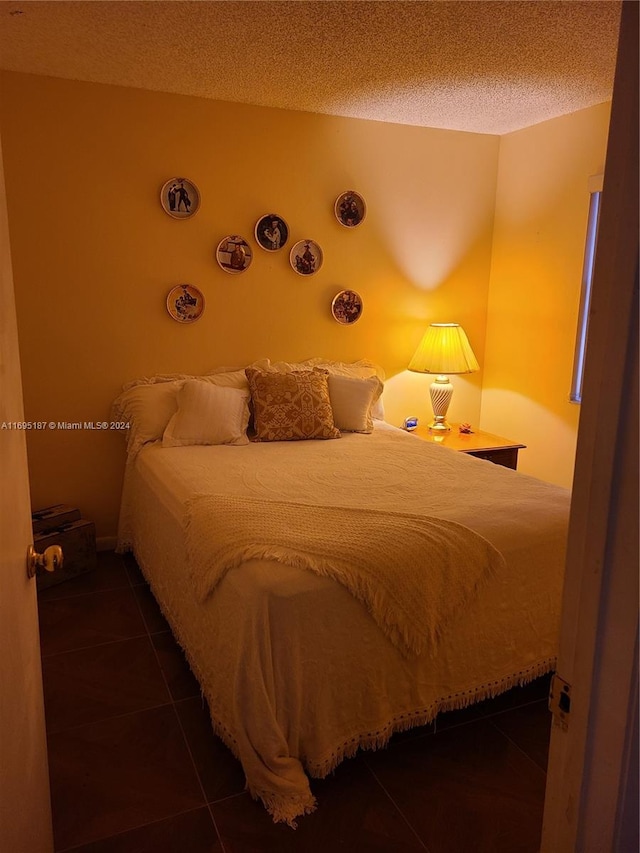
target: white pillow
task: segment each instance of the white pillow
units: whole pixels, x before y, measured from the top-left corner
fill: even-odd
[[[170,447],[196,445],[218,445],[222,444],[239,445],[248,444],[247,430],[249,419],[249,391],[235,387],[231,387],[196,379],[185,381],[177,396],[178,411],[171,417],[162,437],[162,447]]]
[[[130,457],[134,456],[144,444],[161,439],[168,423],[177,410],[177,393],[184,382],[179,380],[149,384],[141,384],[130,387],[115,399],[112,409],[112,420],[129,423],[127,434],[127,452]]]
[[[239,389],[249,393],[249,385],[243,368],[238,370],[222,372],[199,377],[192,378],[214,386]]]
[[[133,380],[124,386],[123,391],[112,404],[111,420],[130,423],[127,432],[127,452],[129,459],[133,458],[144,444],[161,440],[169,421],[178,409],[177,395],[186,380],[201,380],[216,386],[237,388],[249,392],[249,386],[243,369],[231,371],[225,370],[204,376],[196,376],[184,374],[167,374]]]
[[[364,378],[359,378],[351,376],[330,374],[328,378],[329,395],[333,412],[335,426],[342,431],[364,433],[369,433],[373,432],[372,410],[373,404],[378,400],[383,389],[383,383],[375,376]]]
[[[178,380],[197,379],[206,379],[214,382],[223,374],[233,379],[228,384],[232,384],[234,376],[236,378],[240,376],[245,383],[244,387],[248,387],[244,373],[244,367],[229,367],[223,366],[214,368],[203,375],[199,375],[179,373],[169,374],[156,374],[152,376],[139,378],[131,381],[123,386],[122,391],[126,391],[136,386],[170,382]],[[269,359],[262,359],[248,365],[260,369],[268,369]]]
[[[316,366],[329,370],[330,374],[366,378],[376,375],[383,384],[386,376],[382,366],[366,359],[362,359],[356,362],[349,363],[321,360]],[[382,398],[382,394],[380,394],[372,407],[371,415],[374,420],[384,420],[385,416]]]

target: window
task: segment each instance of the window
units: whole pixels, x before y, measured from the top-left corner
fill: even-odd
[[[582,388],[588,329],[588,321],[598,228],[601,197],[601,190],[599,189],[590,193],[590,201],[585,252],[582,278],[581,293],[574,359],[574,364],[570,398],[571,402],[582,403]]]

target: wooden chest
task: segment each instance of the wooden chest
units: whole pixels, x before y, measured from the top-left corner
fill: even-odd
[[[65,505],[56,505],[33,513],[34,549],[41,554],[50,545],[59,545],[63,551],[63,566],[53,572],[43,572],[37,576],[37,590],[44,589],[94,569],[97,563],[95,523],[81,518],[79,510]]]

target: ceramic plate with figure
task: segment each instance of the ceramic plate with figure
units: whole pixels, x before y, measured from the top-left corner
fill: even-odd
[[[184,219],[193,216],[197,211],[200,205],[200,194],[195,184],[184,177],[174,177],[166,182],[161,189],[161,201],[163,209],[172,217],[178,219]]]
[[[353,190],[349,190],[341,194],[337,199],[335,203],[334,209],[336,217],[341,224],[350,228],[358,226],[364,219],[366,215],[366,205],[362,196]]]
[[[277,251],[283,247],[288,240],[289,232],[288,226],[284,220],[277,214],[268,214],[260,218],[256,224],[255,229],[255,238],[258,244],[264,249],[268,251]]]
[[[167,309],[172,318],[181,323],[190,323],[196,321],[202,314],[204,310],[204,298],[202,292],[197,288],[188,284],[182,284],[174,287],[169,293],[166,301]]]
[[[305,239],[297,242],[293,247],[290,253],[290,263],[292,267],[298,274],[306,276],[316,273],[321,267],[323,260],[323,254],[321,248],[315,241],[309,239]]]
[[[337,322],[344,325],[348,325],[357,321],[361,317],[363,305],[360,295],[356,292],[351,290],[341,290],[334,298],[332,302],[331,309],[332,315]]]
[[[216,248],[216,258],[218,263],[224,271],[233,274],[238,274],[245,271],[251,263],[252,259],[252,250],[244,238],[238,235],[230,235],[222,239]]]

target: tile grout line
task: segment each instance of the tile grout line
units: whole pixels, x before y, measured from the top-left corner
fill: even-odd
[[[94,643],[57,651],[45,653],[42,648],[42,631],[40,627],[40,651],[42,660],[49,659],[53,657],[71,652],[86,650],[122,641],[151,635],[137,596],[135,592],[136,585],[132,585],[127,575],[128,585],[124,586],[105,589],[43,601],[38,598],[38,613],[49,604],[55,604],[61,601],[70,601],[92,596],[94,597],[114,592],[119,592],[126,589],[131,592],[142,621],[143,631],[126,637],[120,637],[102,642]]]
[[[83,592],[46,597],[38,596],[38,603],[39,607],[64,601],[68,601],[87,597],[107,592],[116,592],[125,589],[131,589],[128,581],[126,584]]]
[[[217,805],[226,801],[238,798],[243,797],[249,792],[246,789],[242,791],[232,794],[227,795],[214,800],[211,800],[208,805]]]
[[[494,711],[483,715],[483,718],[489,720],[509,713],[522,708],[528,707],[532,705],[548,701],[548,698],[543,697],[538,699],[533,699],[529,701],[523,702],[504,709]]]
[[[176,702],[172,701],[172,705],[173,711],[183,737],[184,742],[203,797],[204,803],[208,811],[221,847],[221,853],[225,853],[226,849],[219,829],[216,821],[211,809],[210,804],[194,759],[193,753],[176,707]]]
[[[48,660],[68,654],[99,648],[133,640],[149,637],[149,633],[145,626],[145,632],[126,637],[119,638],[89,645],[85,645],[46,654],[41,654],[42,661]],[[169,633],[167,632],[154,632],[157,633]]]
[[[375,772],[368,763],[366,756],[363,756],[363,761],[367,769],[399,814],[416,838],[422,847],[429,853],[430,852],[428,847],[406,816],[403,811],[380,780]]]
[[[138,596],[134,596],[144,624],[147,629],[147,634],[153,650],[154,655],[169,696],[172,709],[182,735],[184,744],[188,753],[190,761],[202,794],[204,805],[207,809],[219,842],[221,847],[221,853],[226,853],[226,849],[221,834],[214,816],[211,810],[207,795],[205,790],[184,728],[176,707],[176,701],[173,696],[159,658],[158,652],[154,643],[142,610]],[[132,589],[131,578],[129,577],[130,584]]]
[[[103,593],[113,592],[138,586],[147,585],[146,582],[133,585],[128,574],[123,582],[116,585],[82,592],[68,593],[64,595],[46,596],[47,589],[59,589],[59,585],[42,590],[38,597],[38,602],[39,606],[57,602],[86,597]],[[79,578],[85,577],[80,574]],[[41,593],[45,593],[44,597]],[[102,569],[103,573],[106,570]]]
[[[183,740],[186,748],[202,794],[205,806],[208,811],[215,830],[216,834],[221,846],[221,853],[225,853],[226,849],[218,826],[210,807],[210,804],[194,759],[193,753],[176,707],[176,702],[172,700],[172,709],[182,734]]]
[[[516,741],[501,729],[490,719],[486,720],[493,726],[493,728],[518,750],[521,754],[527,758],[529,762],[533,764],[537,770],[544,774],[546,779],[547,771],[540,766]]]
[[[85,727],[97,725],[112,720],[116,720],[141,714],[167,707],[172,704],[171,698],[167,702],[160,704],[125,712],[120,714],[116,714],[90,721],[76,724],[65,728],[59,728],[47,731],[47,736],[54,736],[76,731]]]
[[[221,834],[214,816],[211,808],[211,804],[207,803],[206,807],[210,816],[212,822],[219,842],[220,843],[221,853],[226,853],[226,848]]]
[[[150,826],[155,825],[179,816],[199,811],[207,806],[199,806],[192,809],[187,809],[170,816],[147,822],[138,826],[123,830],[122,831],[88,841],[83,842],[79,844],[55,850],[54,853],[73,853],[73,851],[81,849],[89,844],[94,844],[106,841],[123,836],[130,832]]]

